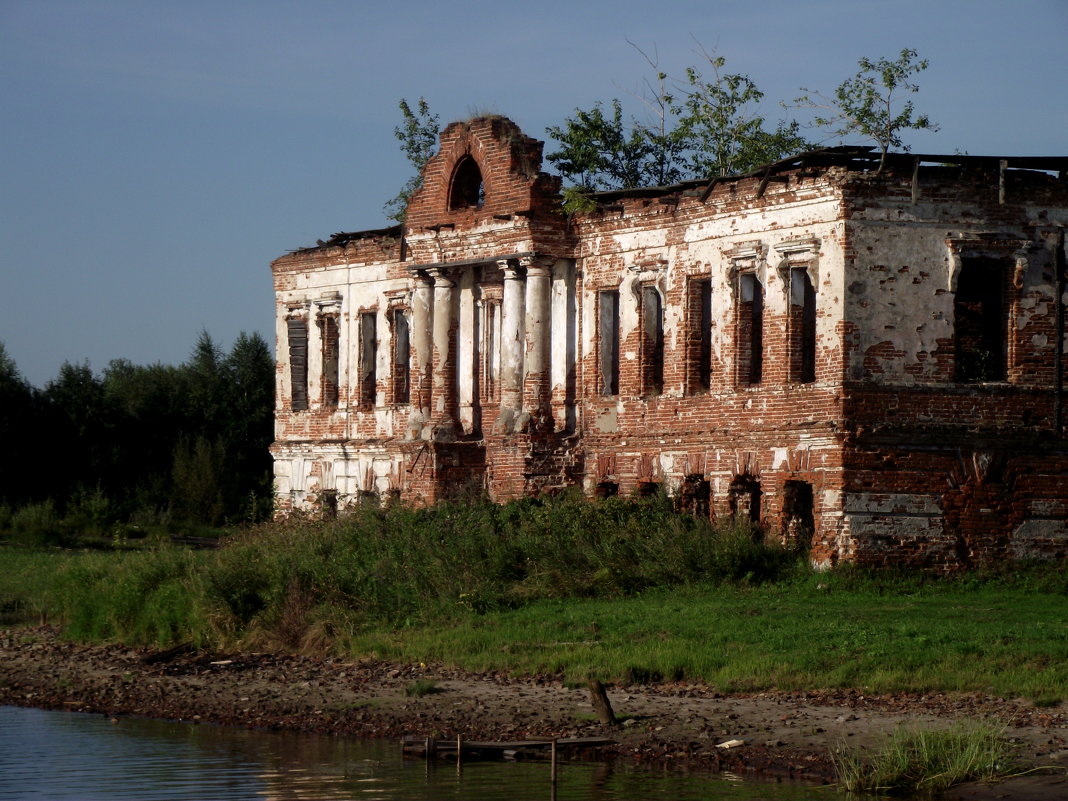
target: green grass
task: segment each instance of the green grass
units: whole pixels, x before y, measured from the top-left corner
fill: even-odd
[[[938,793],[954,785],[969,781],[991,781],[1010,776],[1014,770],[1012,748],[1000,727],[978,723],[960,723],[948,729],[936,730],[903,730],[893,733],[883,747],[869,756],[858,750],[844,749],[833,754],[841,788],[852,793],[879,793],[910,794],[915,792]]]
[[[192,551],[160,542],[114,551],[0,547],[0,609],[7,619],[62,621],[71,639],[165,646],[190,640],[201,646],[315,651],[452,665],[466,669],[559,674],[574,682],[591,677],[620,682],[701,681],[726,692],[777,689],[858,688],[871,692],[954,691],[1029,697],[1044,705],[1068,696],[1068,574],[1058,565],[1014,565],[997,574],[970,574],[950,579],[915,573],[874,573],[847,569],[816,575],[793,554],[755,543],[749,529],[721,528],[670,513],[661,500],[590,502],[569,496],[507,504],[455,503],[428,510],[362,510],[335,523],[272,525],[235,535],[218,551]]]
[[[876,594],[862,589],[822,591],[815,588],[829,578],[822,576],[757,587],[721,585],[660,590],[632,599],[541,601],[517,610],[455,621],[451,624],[361,633],[349,640],[349,652],[399,660],[444,662],[468,669],[561,674],[576,681],[590,674],[606,680],[649,682],[677,679],[701,681],[725,692],[776,689],[859,688],[871,692],[918,691],[992,692],[1002,696],[1044,699],[1063,695],[1068,688],[1068,606],[1064,597],[1001,587],[981,589],[934,583],[918,592]]]

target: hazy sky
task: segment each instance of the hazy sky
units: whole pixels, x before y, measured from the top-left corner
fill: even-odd
[[[931,60],[916,101],[943,129],[909,138],[918,152],[1068,156],[1068,0],[661,0],[577,0],[515,3],[460,0],[369,2],[182,0],[0,0],[0,239],[0,338],[28,380],[41,387],[65,361],[88,361],[98,371],[120,356],[141,364],[183,362],[203,328],[227,348],[240,330],[274,336],[270,260],[329,234],[385,226],[382,207],[410,175],[393,135],[399,99],[425,97],[444,123],[482,110],[505,114],[536,138],[579,107],[618,96],[626,102],[649,70],[628,39],[653,53],[669,73],[699,61],[695,41],[727,58],[729,70],[747,73],[767,94],[766,114],[774,120],[784,113],[774,104],[806,87],[830,90],[855,71],[858,57],[894,56],[908,46]]]

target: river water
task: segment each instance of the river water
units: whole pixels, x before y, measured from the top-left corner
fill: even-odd
[[[136,799],[143,801],[278,799],[408,801],[428,799],[487,801],[639,801],[797,801],[818,798],[834,799],[833,791],[795,785],[743,781],[730,776],[647,770],[628,765],[581,762],[561,764],[556,788],[552,788],[549,765],[536,762],[470,762],[458,770],[454,764],[402,758],[398,743],[289,733],[251,731],[221,727],[125,718],[113,723],[107,716],[0,706],[0,799],[68,799],[80,801]]]

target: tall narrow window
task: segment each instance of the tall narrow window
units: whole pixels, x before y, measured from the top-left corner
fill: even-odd
[[[287,333],[290,365],[291,407],[294,411],[308,410],[308,371],[307,367],[308,341],[307,320],[302,317],[290,317],[287,321]]]
[[[410,402],[410,343],[408,318],[405,309],[393,309],[393,363],[392,367],[393,389],[393,403],[398,404],[406,404]]]
[[[1003,261],[993,258],[965,258],[962,262],[954,305],[955,377],[960,382],[1002,381],[1007,379],[1008,325],[1006,294],[1007,270]]]
[[[377,386],[376,361],[377,347],[377,314],[373,312],[364,312],[359,315],[360,327],[360,347],[359,368],[360,402],[363,407],[372,407],[376,404]]]
[[[736,338],[737,379],[740,384],[759,384],[762,379],[763,355],[763,322],[764,290],[758,278],[754,273],[744,273],[738,276],[738,300]]]
[[[648,395],[659,395],[663,392],[664,340],[663,300],[659,292],[654,286],[643,286],[641,294],[642,304],[642,320],[643,330],[641,354],[642,360],[642,393]]]
[[[805,268],[791,268],[790,273],[790,303],[788,325],[789,349],[789,380],[798,383],[807,383],[815,381],[816,327],[816,293],[808,272]]]
[[[689,283],[688,296],[688,318],[689,322],[688,343],[688,365],[687,384],[689,395],[707,391],[711,388],[712,320],[712,284],[709,278],[694,279]]]
[[[484,304],[483,353],[484,394],[486,402],[493,402],[499,400],[500,350],[501,324],[501,312],[500,303],[496,301],[488,301]]]
[[[321,333],[321,359],[322,368],[321,389],[321,401],[324,407],[337,407],[339,400],[339,333],[338,318],[336,314],[324,314],[319,317],[318,322]]]
[[[619,291],[601,291],[599,295],[599,351],[601,386],[601,395],[619,395],[619,356],[620,342],[619,319]]]

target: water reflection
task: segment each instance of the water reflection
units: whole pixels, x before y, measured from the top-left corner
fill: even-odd
[[[254,732],[211,726],[124,719],[115,724],[99,715],[0,707],[0,799],[107,799],[117,801],[124,799],[260,799],[332,801],[337,798],[409,801],[416,799],[478,799],[482,801],[548,801],[553,795],[548,764],[532,762],[469,762],[458,768],[453,763],[402,759],[399,746],[391,741],[369,741],[287,733]],[[561,801],[616,801],[620,799],[669,799],[681,801],[791,801],[814,798],[814,788],[747,782],[727,777],[641,770],[625,764],[571,763],[561,765],[554,796]]]

